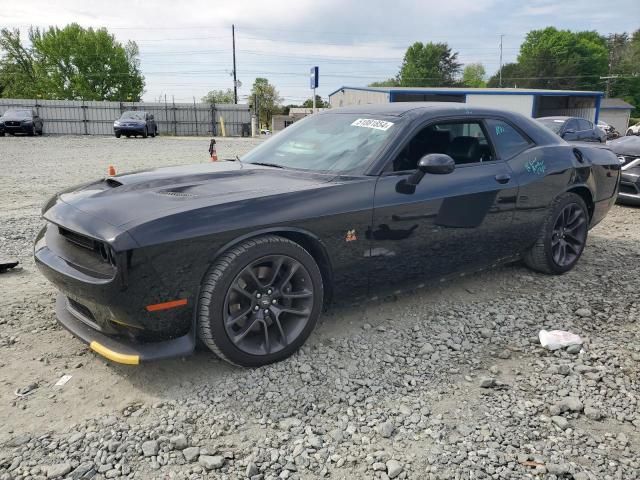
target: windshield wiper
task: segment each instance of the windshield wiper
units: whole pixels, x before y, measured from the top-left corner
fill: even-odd
[[[282,166],[277,164],[272,163],[260,162],[252,162],[253,165],[259,165],[264,166],[278,168],[283,169],[286,168]]]

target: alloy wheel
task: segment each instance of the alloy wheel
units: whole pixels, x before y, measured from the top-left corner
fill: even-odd
[[[278,352],[294,341],[302,332],[309,321],[313,308],[314,294],[311,276],[303,264],[291,257],[284,255],[270,255],[254,261],[245,267],[233,280],[226,294],[223,309],[225,331],[233,344],[243,352],[254,355],[267,355]]]
[[[579,257],[584,247],[586,239],[588,223],[584,209],[575,203],[570,203],[563,208],[556,219],[552,233],[551,246],[552,256],[554,261],[558,266],[563,267],[570,265]]]

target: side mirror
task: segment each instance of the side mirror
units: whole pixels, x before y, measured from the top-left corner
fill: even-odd
[[[562,136],[563,139],[566,135],[570,134],[574,134],[577,132],[573,129],[568,129],[563,132],[561,136]]]
[[[416,171],[409,177],[408,182],[411,185],[416,185],[421,181],[425,174],[432,174],[439,175],[452,173],[455,169],[455,162],[449,155],[433,153],[434,154],[427,154],[419,160]]]

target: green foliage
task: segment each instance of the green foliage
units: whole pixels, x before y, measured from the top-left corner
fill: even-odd
[[[456,86],[456,77],[460,74],[461,65],[457,60],[457,52],[453,53],[446,43],[430,43],[424,44],[420,42],[416,42],[407,49],[399,75],[399,82],[401,86],[429,87]]]
[[[269,126],[273,115],[280,111],[279,104],[283,101],[275,87],[276,86],[271,85],[267,79],[258,77],[255,81],[252,87],[251,94],[249,101],[250,106],[253,107],[254,98],[257,96],[258,100],[259,114],[259,120],[262,125]]]
[[[509,63],[502,66],[502,87],[513,88],[520,86],[519,82],[521,81],[522,75],[520,69],[519,64],[515,63]],[[499,72],[497,72],[487,81],[487,87],[494,88],[500,87]]]
[[[326,108],[330,105],[329,104],[324,102],[321,97],[320,95],[316,95],[316,108]],[[313,106],[313,98],[312,98],[305,100],[301,107],[308,108],[312,108]]]
[[[627,34],[615,35],[611,36],[609,40],[609,46],[611,50],[611,70],[612,76],[619,76],[610,80],[610,96],[620,98],[635,106],[633,115],[640,116],[640,30],[636,30],[630,38]]]
[[[389,87],[400,86],[400,82],[399,82],[398,78],[390,78],[385,80],[373,82],[368,85],[370,87]]]
[[[84,28],[77,24],[70,24],[63,28],[53,27],[47,29],[29,28],[30,49],[21,45],[19,30],[0,30],[0,50],[3,54],[0,63],[0,82],[3,86],[2,96],[6,97],[56,99],[112,100],[139,101],[144,89],[144,78],[140,71],[138,46],[132,41],[123,46],[105,29]]]
[[[529,32],[520,48],[518,59],[519,70],[523,78],[517,82],[519,87],[555,89],[602,90],[603,84],[599,77],[607,74],[609,54],[606,39],[594,31],[572,32],[568,30],[559,30],[553,27],[548,27],[541,30],[533,30]]]
[[[466,65],[463,71],[463,79],[462,81],[465,87],[480,88],[485,87],[486,85],[485,77],[486,73],[484,66],[480,63],[472,63]]]
[[[207,93],[202,99],[202,103],[217,104],[234,104],[235,102],[234,90],[231,88],[224,90],[212,90]]]

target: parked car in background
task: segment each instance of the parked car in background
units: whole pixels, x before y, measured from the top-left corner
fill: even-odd
[[[0,135],[7,133],[14,135],[17,133],[22,133],[32,136],[37,134],[42,136],[43,132],[43,121],[39,116],[35,110],[22,108],[7,110],[0,118],[0,124],[2,124],[2,132]]]
[[[605,132],[596,126],[590,121],[582,118],[561,116],[553,116],[551,117],[543,117],[535,119],[540,123],[551,130],[562,138],[567,141],[588,141],[604,143],[607,140]]]
[[[640,135],[640,122],[639,122],[634,125],[628,128],[627,132],[626,133],[627,136]]]
[[[629,204],[640,205],[640,137],[636,136],[627,136],[608,142],[609,147],[618,157],[622,165],[620,188],[618,196],[619,202]]]
[[[120,138],[122,134],[128,137],[141,135],[145,139],[149,136],[154,137],[158,134],[158,129],[154,119],[154,115],[144,111],[127,111],[122,114],[120,118],[114,122],[114,129],[115,137]]]
[[[597,124],[598,128],[600,128],[606,135],[607,140],[612,140],[620,137],[621,136],[619,132],[611,125],[601,120],[599,120]]]
[[[120,174],[68,189],[52,197],[41,210],[46,224],[35,241],[34,256],[39,269],[59,290],[56,311],[60,323],[98,353],[114,361],[131,364],[193,353],[197,337],[221,358],[240,366],[258,366],[284,359],[303,345],[332,296],[342,302],[370,296],[377,291],[415,285],[521,258],[532,270],[558,275],[573,269],[587,244],[588,231],[605,217],[617,198],[621,165],[607,146],[570,145],[529,117],[506,111],[440,102],[366,105],[327,110],[296,122],[236,161],[211,162]]]

